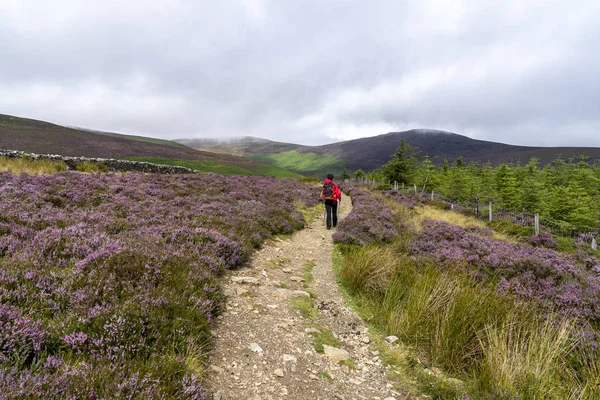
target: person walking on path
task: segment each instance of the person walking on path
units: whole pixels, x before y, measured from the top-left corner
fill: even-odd
[[[328,174],[326,179],[324,181],[323,188],[320,195],[320,198],[325,201],[326,215],[326,223],[327,229],[331,229],[333,221],[333,227],[336,227],[337,223],[337,214],[338,202],[341,202],[342,195],[338,185],[333,182],[334,177],[332,174]]]

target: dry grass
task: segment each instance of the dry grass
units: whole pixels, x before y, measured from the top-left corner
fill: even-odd
[[[395,243],[382,246],[366,246],[362,248],[342,247],[343,255],[337,270],[340,281],[349,294],[365,319],[387,334],[393,334],[401,338],[403,348],[411,348],[409,355],[386,356],[387,362],[395,365],[409,377],[416,357],[418,365],[437,366],[464,379],[466,386],[455,387],[446,381],[413,371],[411,380],[435,398],[460,398],[466,389],[477,398],[579,399],[588,398],[600,398],[600,364],[575,346],[576,322],[551,318],[546,321],[534,304],[525,305],[509,297],[499,296],[493,286],[482,285],[459,271],[442,271],[428,259],[412,255],[406,250],[410,247],[411,235],[405,235]],[[474,226],[487,229],[487,224],[472,217],[427,206],[410,209],[400,204],[384,200],[402,222],[420,231],[424,220],[438,220],[466,228]],[[514,241],[505,235],[494,233],[496,240]]]
[[[561,320],[551,316],[544,321],[534,319],[532,324],[525,325],[518,317],[509,316],[500,327],[488,327],[483,332],[482,346],[483,350],[482,376],[491,383],[497,393],[511,394],[518,393],[535,398],[557,398],[557,394],[567,395],[562,389],[565,384],[575,389],[570,394],[581,393],[577,380],[574,376],[569,374],[571,370],[567,362],[569,354],[573,352],[577,344],[574,338],[575,325],[573,321]]]
[[[426,205],[424,205],[415,209],[413,220],[415,221],[415,228],[420,229],[424,220],[437,220],[442,221],[465,228],[471,227],[473,226],[483,228],[488,228],[486,223],[473,217],[464,215],[459,213],[445,210]],[[495,239],[513,242],[515,241],[508,236],[494,231],[493,236]]]
[[[14,158],[0,157],[0,171],[9,171],[7,172],[18,174],[23,172],[31,174],[50,174],[65,171],[67,170],[67,165],[62,161],[36,160],[31,160],[23,158]]]

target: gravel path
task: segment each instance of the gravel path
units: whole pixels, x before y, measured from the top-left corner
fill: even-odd
[[[387,368],[383,366],[369,336],[368,330],[358,316],[347,307],[336,282],[332,266],[332,230],[326,230],[322,215],[306,228],[285,239],[277,239],[266,244],[254,256],[249,267],[230,272],[224,279],[224,289],[227,299],[227,308],[212,331],[216,341],[209,360],[207,380],[215,400],[243,399],[260,400],[289,399],[335,399],[339,400],[362,399],[399,400],[407,397],[392,390],[392,385],[386,380]],[[340,209],[340,220],[351,211],[350,201],[346,198]],[[322,338],[333,346],[318,346]]]

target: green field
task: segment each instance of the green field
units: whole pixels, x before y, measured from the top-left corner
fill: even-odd
[[[300,153],[293,150],[290,151],[272,154],[265,154],[250,156],[248,157],[252,159],[269,163],[278,167],[293,171],[305,176],[322,176],[332,172],[335,175],[340,175],[344,169],[344,161],[337,157],[328,154],[306,153]]]
[[[252,171],[231,165],[217,163],[212,161],[196,160],[171,159],[160,157],[127,157],[122,159],[134,161],[142,161],[151,163],[186,167],[197,171],[206,173],[210,172],[215,173],[231,175],[247,175],[270,176],[281,178],[298,178],[302,175],[273,166],[267,165],[263,167],[259,167],[257,171]]]

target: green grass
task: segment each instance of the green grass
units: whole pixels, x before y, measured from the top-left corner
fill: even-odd
[[[249,156],[252,159],[265,162],[287,170],[293,171],[305,176],[316,176],[321,177],[328,173],[340,175],[344,168],[345,164],[343,160],[337,157],[327,154],[305,153],[300,153],[297,151],[293,150],[285,152],[269,154],[265,154]]]
[[[333,382],[333,378],[331,376],[328,372],[325,372],[321,371],[323,372],[318,372],[317,375],[319,378],[327,380],[330,384],[331,383]]]
[[[24,158],[16,158],[0,157],[0,171],[6,171],[17,174],[23,172],[34,174],[50,174],[65,171],[68,169],[66,164],[62,161],[38,160],[31,160]]]
[[[272,166],[260,166],[256,172],[236,166],[203,160],[194,160],[172,159],[161,157],[127,157],[122,159],[134,161],[142,161],[151,163],[186,167],[197,171],[206,173],[210,172],[228,175],[245,175],[272,176],[280,178],[297,178],[301,175]]]
[[[261,176],[273,176],[279,178],[301,178],[302,176],[301,174],[282,168],[278,166],[270,165],[262,165],[257,168],[253,174]]]
[[[312,282],[314,278],[312,272],[312,271],[316,265],[315,261],[310,261],[305,264],[303,270],[303,276],[304,280],[303,284],[304,288],[309,288],[310,283]]]
[[[325,327],[320,325],[312,326],[321,332],[310,333],[313,338],[313,345],[316,352],[320,354],[324,354],[324,345],[340,348],[341,344],[338,339],[335,338],[332,331]]]
[[[292,309],[298,311],[304,318],[314,320],[318,315],[318,310],[315,308],[313,299],[309,297],[303,296],[292,298],[290,302]]]

